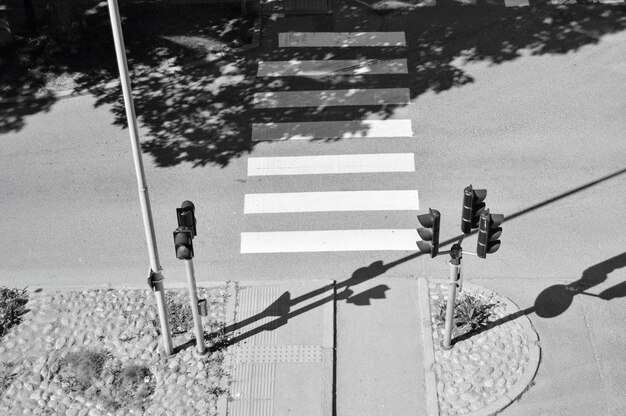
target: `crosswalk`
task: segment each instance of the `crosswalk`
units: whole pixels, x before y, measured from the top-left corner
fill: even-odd
[[[530,0],[491,0],[487,1],[475,0],[450,0],[446,1],[436,0],[355,0],[356,2],[374,10],[381,11],[387,11],[413,9],[425,7],[435,7],[442,4],[453,3],[460,5],[470,6],[480,4],[493,6],[514,7],[526,7],[531,5]],[[547,0],[546,4],[555,5],[567,5],[576,4],[576,0]],[[605,4],[624,4],[626,0],[595,0],[594,3]]]
[[[308,154],[299,147],[301,154],[273,155],[249,157],[247,161],[247,176],[263,183],[263,188],[272,192],[248,192],[244,199],[244,215],[259,223],[264,215],[271,226],[263,231],[244,229],[240,236],[241,254],[398,250],[415,252],[419,238],[415,228],[386,228],[379,228],[374,215],[351,229],[325,229],[339,223],[331,216],[371,212],[387,213],[419,210],[418,189],[370,189],[372,175],[397,175],[416,174],[415,153],[380,153],[334,154],[330,151],[319,154]],[[404,32],[290,32],[278,34],[279,48],[364,48],[397,47],[399,56],[392,59],[339,59],[260,61],[256,77],[270,79],[291,77],[315,79],[323,83],[325,77],[341,77],[401,75],[407,73],[406,41]],[[301,143],[305,140],[332,139],[404,140],[414,138],[411,119],[375,118],[358,117],[358,119],[313,121],[307,119],[284,122],[274,121],[251,124],[252,140],[256,142],[270,142]],[[260,110],[304,108],[329,109],[343,107],[363,109],[410,104],[410,90],[401,86],[397,88],[357,88],[347,89],[258,91],[253,98],[254,109]],[[299,215],[317,215],[318,225],[304,221],[294,223],[277,220],[276,214]],[[305,178],[302,189],[283,189],[284,181],[295,177]],[[311,189],[308,185],[316,179],[333,177],[324,190]],[[347,177],[363,176],[361,189],[349,189]]]

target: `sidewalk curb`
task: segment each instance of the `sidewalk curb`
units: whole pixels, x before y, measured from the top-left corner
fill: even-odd
[[[226,326],[234,324],[236,316],[235,315],[238,302],[238,283],[230,281],[227,284],[227,292],[226,319],[225,324]],[[226,386],[227,394],[220,395],[217,402],[217,415],[227,415],[228,403],[231,391],[230,386]],[[225,354],[224,359],[224,368],[226,368],[229,373],[229,380],[232,376],[232,354]]]
[[[44,100],[48,100],[57,101],[62,99],[79,97],[87,95],[91,93],[88,89],[80,90],[71,89],[55,91],[44,88],[31,94],[5,98],[0,97],[0,106],[14,104]],[[208,64],[220,62],[225,59],[226,54],[238,54],[252,50],[260,46],[261,31],[262,25],[260,14],[254,21],[252,30],[253,32],[251,43],[236,48],[215,52],[214,59],[209,60],[202,58],[184,65],[183,71],[188,68],[198,68]],[[120,80],[114,80],[105,84],[92,86],[97,88],[110,89],[120,85]]]

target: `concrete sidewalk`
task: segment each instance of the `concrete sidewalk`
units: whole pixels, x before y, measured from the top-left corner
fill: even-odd
[[[616,415],[626,415],[626,362],[624,358],[626,310],[626,286],[620,276],[612,276],[604,283],[585,291],[591,295],[577,294],[571,297],[559,297],[559,285],[571,283],[554,279],[491,279],[487,280],[477,279],[472,281],[490,288],[514,300],[521,309],[534,308],[528,315],[539,335],[542,352],[542,359],[533,384],[520,399],[504,410],[503,415],[519,416],[528,415]],[[608,289],[615,296],[608,300],[594,296]],[[550,313],[541,310],[543,303],[549,303],[555,309]],[[615,273],[624,277],[624,268]]]
[[[240,284],[238,321],[244,323],[237,335],[241,340],[232,348],[235,356],[244,356],[254,350],[258,361],[274,362],[275,367],[269,373],[244,367],[244,362],[233,363],[232,401],[227,415],[330,415],[349,416],[372,415],[420,415],[457,414],[451,409],[440,409],[438,403],[444,403],[434,386],[444,381],[434,378],[432,353],[433,344],[429,312],[431,306],[427,280],[377,277],[368,279],[354,279],[344,282],[286,282],[258,285]],[[521,308],[510,321],[484,333],[482,337],[495,344],[506,344],[506,324],[517,325],[528,316],[538,333],[542,359],[536,374],[536,367],[527,369],[528,377],[513,388],[507,383],[508,397],[498,399],[496,411],[493,405],[471,411],[471,415],[588,415],[626,415],[626,390],[622,381],[626,370],[623,353],[626,337],[622,329],[626,311],[624,297],[606,301],[593,296],[576,295],[567,309],[547,288],[564,282],[540,280],[528,281],[509,280],[476,280],[472,282],[511,298]],[[282,358],[278,352],[286,348],[297,348],[300,352],[291,359]],[[462,383],[467,374],[466,368],[459,366],[453,378]],[[471,352],[455,351],[466,348],[459,343],[451,351],[459,356],[472,356]],[[558,316],[548,317],[541,304],[546,302],[550,311],[563,311]],[[249,375],[247,388],[242,387],[240,376],[245,373]],[[491,365],[478,363],[479,372]],[[491,339],[495,333],[500,339]]]
[[[244,282],[237,284],[237,296],[229,301],[236,305],[227,322],[227,332],[231,332],[231,345],[228,355],[232,381],[227,415],[347,415],[385,415],[426,414],[426,393],[424,379],[424,342],[421,329],[420,297],[417,280],[399,279],[352,280],[340,283],[319,281],[254,283]]]

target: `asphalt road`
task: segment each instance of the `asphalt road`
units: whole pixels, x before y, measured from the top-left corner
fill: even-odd
[[[185,266],[175,258],[171,231],[176,227],[175,209],[185,198],[195,202],[198,225],[194,261],[198,280],[346,279],[354,275],[425,276],[447,278],[446,255],[434,259],[411,251],[383,251],[240,254],[241,232],[353,229],[416,229],[416,215],[432,207],[442,213],[441,240],[449,243],[460,234],[461,196],[466,185],[488,189],[487,204],[493,213],[505,214],[501,249],[485,259],[464,256],[464,277],[487,279],[511,278],[576,280],[584,270],[625,252],[626,216],[626,139],[626,31],[605,35],[566,53],[533,54],[522,49],[518,57],[496,65],[484,60],[453,63],[473,81],[438,92],[430,90],[411,98],[410,104],[392,108],[390,119],[411,119],[413,138],[378,138],[260,143],[248,154],[232,158],[225,167],[186,163],[163,167],[147,152],[144,160],[164,276],[169,282],[185,280]],[[15,286],[145,285],[149,266],[128,132],[115,125],[111,105],[94,106],[95,98],[87,96],[58,101],[46,112],[25,116],[23,128],[0,135],[0,284]],[[258,215],[242,213],[246,193],[417,189],[420,209],[388,212],[294,213]],[[277,177],[272,180],[247,175],[248,158],[305,155],[344,155],[374,153],[414,153],[416,172]],[[466,238],[463,249],[475,251],[476,235]],[[626,277],[623,268],[607,277],[617,283]],[[141,128],[142,139],[150,138],[150,130]],[[380,261],[367,271],[361,269]]]

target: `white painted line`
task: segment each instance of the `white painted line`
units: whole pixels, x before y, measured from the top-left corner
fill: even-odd
[[[287,213],[314,212],[357,211],[370,211],[419,210],[418,190],[385,190],[383,191],[342,191],[320,192],[278,193],[252,194],[246,194],[244,201],[244,214]]]
[[[407,1],[388,0],[381,0],[372,4],[361,0],[354,0],[359,3],[360,3],[369,8],[379,11],[384,11],[413,10],[420,7],[429,7],[436,6],[436,0],[411,0],[409,4]]]
[[[407,64],[407,59],[378,60],[374,59],[365,60],[308,60],[302,61],[298,60],[282,61],[260,61],[258,65],[257,77],[282,77],[289,76],[312,77],[319,77],[333,75],[363,75],[386,74],[404,74],[408,73]]]
[[[289,32],[285,33],[279,33],[279,47],[372,47],[395,46],[406,46],[405,36],[404,32]]]
[[[408,104],[410,100],[409,88],[388,88],[386,89],[363,89],[304,91],[289,91],[254,93],[254,108],[301,107],[351,106],[401,104]]]
[[[504,0],[505,6],[508,7],[523,7],[528,6],[530,5],[529,0]]]
[[[413,137],[411,119],[401,119],[397,120],[367,120],[345,121],[301,122],[277,123],[252,123],[252,141],[260,141],[301,140],[326,139],[345,139],[366,138]]]
[[[248,158],[248,176],[302,175],[313,174],[329,174],[399,172],[415,172],[415,166],[414,153],[390,153],[388,154],[366,154],[344,155],[306,156],[282,157],[270,157]]]
[[[284,253],[307,252],[352,251],[377,251],[381,250],[408,251],[417,251],[416,242],[420,240],[416,229],[377,229],[375,230],[342,230],[308,231],[253,232],[247,232],[241,233],[241,253]]]

